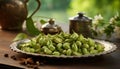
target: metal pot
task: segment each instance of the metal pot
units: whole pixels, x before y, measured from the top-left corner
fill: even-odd
[[[49,23],[44,23],[46,24],[42,25],[42,32],[45,34],[56,34],[62,32],[62,31],[61,27],[57,25],[53,19],[51,19],[47,22]]]
[[[27,17],[28,13],[27,9],[27,5],[25,4],[30,0],[0,0],[0,24],[2,29],[5,30],[22,30],[22,25],[24,21]],[[40,1],[38,0],[37,0],[35,1]],[[37,6],[39,7],[40,5]],[[41,3],[37,3],[39,4]]]
[[[77,32],[75,33],[81,34],[85,37],[91,37],[92,33],[91,35],[91,29],[90,28],[92,23],[92,19],[85,16],[84,15],[83,13],[78,13],[78,15],[74,17],[72,17],[69,19],[70,23],[69,30],[70,33]]]

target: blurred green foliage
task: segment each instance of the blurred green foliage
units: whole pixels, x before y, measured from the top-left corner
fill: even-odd
[[[102,14],[106,19],[108,19],[114,15],[117,13],[115,12],[120,12],[120,0],[72,0],[70,4],[70,8],[68,10],[69,15],[74,15],[78,12],[85,12],[86,14],[87,15],[91,17],[92,17],[98,14]]]
[[[57,22],[64,23],[68,23],[68,15],[66,11],[68,8],[71,1],[72,0],[62,0],[64,1],[58,0],[41,0],[41,6],[39,10],[34,16],[34,20],[39,20],[44,18],[38,17],[41,16],[54,18]],[[37,6],[37,3],[33,0],[29,0],[28,5],[29,16],[36,8]]]
[[[40,11],[41,10],[66,10],[68,8],[71,1],[72,0],[62,0],[64,1],[58,0],[41,0],[41,5],[42,3]],[[28,7],[29,10],[34,10],[34,9],[37,5],[34,0],[29,0]]]
[[[108,20],[111,17],[117,13],[115,12],[120,12],[120,0],[41,0],[41,4],[42,4],[40,9],[35,16],[46,16],[55,18],[57,20],[64,22],[68,22],[68,18],[72,16],[74,16],[79,12],[85,12],[87,16],[89,16],[93,18],[95,15],[100,14],[105,18]],[[28,7],[29,13],[33,12],[37,6],[37,2],[36,4],[35,0],[30,0],[28,4]]]

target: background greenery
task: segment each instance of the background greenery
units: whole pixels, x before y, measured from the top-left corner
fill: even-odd
[[[40,16],[51,17],[57,19],[55,20],[59,22],[68,23],[69,21],[69,19],[67,18],[74,16],[79,12],[85,12],[86,15],[93,18],[95,15],[100,14],[105,18],[108,19],[112,17],[112,16],[116,14],[116,12],[120,12],[120,0],[41,0],[42,5],[41,6],[40,10],[38,11],[34,17],[34,19],[38,20],[43,18],[37,17]],[[28,4],[29,15],[32,14],[30,13],[34,11],[32,10],[36,10],[35,9],[37,5],[37,4],[34,0],[30,0]]]

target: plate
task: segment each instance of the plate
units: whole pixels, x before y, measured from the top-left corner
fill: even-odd
[[[116,45],[110,42],[102,40],[95,40],[95,42],[97,42],[101,44],[105,47],[103,52],[96,54],[83,55],[79,56],[62,56],[48,55],[44,54],[30,53],[26,52],[19,49],[18,48],[20,43],[23,43],[31,41],[27,39],[19,41],[16,42],[13,42],[10,46],[11,50],[18,53],[22,53],[28,55],[37,56],[48,57],[61,58],[76,58],[89,57],[93,57],[107,54],[111,53],[117,49]]]

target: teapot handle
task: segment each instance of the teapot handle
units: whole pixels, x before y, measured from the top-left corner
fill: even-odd
[[[41,4],[40,0],[36,0],[36,1],[38,4],[37,8],[36,9],[29,17],[29,18],[33,16],[39,9],[41,5]],[[29,0],[27,0],[27,1],[28,1]]]

